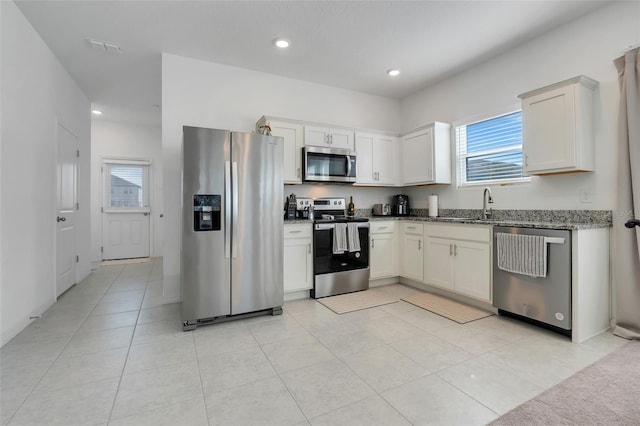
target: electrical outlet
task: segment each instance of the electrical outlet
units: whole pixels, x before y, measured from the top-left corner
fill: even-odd
[[[580,193],[580,202],[583,203],[592,203],[593,201],[593,194],[591,191],[585,190],[581,190]]]

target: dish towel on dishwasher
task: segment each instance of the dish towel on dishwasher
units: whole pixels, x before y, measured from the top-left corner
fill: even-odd
[[[497,267],[506,271],[533,277],[546,277],[547,273],[547,246],[544,236],[529,235],[502,233],[496,233],[497,241]]]
[[[335,223],[334,231],[333,236],[333,254],[341,254],[345,252],[348,248],[347,237],[347,224],[343,223]]]

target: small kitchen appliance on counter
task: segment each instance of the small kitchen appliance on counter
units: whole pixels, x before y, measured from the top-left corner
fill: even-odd
[[[409,199],[407,195],[402,194],[398,194],[393,197],[393,205],[392,212],[393,210],[393,215],[398,216],[408,216],[410,211],[409,203]]]
[[[377,203],[379,204],[374,204],[372,210],[372,215],[375,216],[390,216],[392,212],[391,211],[392,209],[390,204]]]

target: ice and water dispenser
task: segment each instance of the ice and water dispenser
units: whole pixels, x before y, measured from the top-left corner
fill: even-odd
[[[193,197],[194,231],[216,231],[221,230],[221,195],[194,195]]]

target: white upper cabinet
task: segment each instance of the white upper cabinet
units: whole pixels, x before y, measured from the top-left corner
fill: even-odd
[[[263,116],[257,123],[257,129],[266,124],[269,124],[271,128],[271,134],[274,136],[281,136],[284,140],[284,150],[283,167],[284,183],[289,184],[298,184],[302,183],[302,150],[304,139],[304,130],[302,125],[294,123],[290,123],[285,121],[277,121],[271,120]]]
[[[394,137],[365,133],[356,133],[355,138],[355,148],[357,159],[356,185],[360,185],[393,186],[397,184],[396,170],[397,152],[399,144],[398,139]]]
[[[305,145],[347,149],[354,151],[354,134],[353,130],[307,125],[306,125],[304,127],[304,141]]]
[[[594,170],[593,95],[598,82],[584,76],[579,76],[572,79],[519,95],[522,100],[523,130],[524,172],[528,174],[543,174]]]
[[[403,137],[401,145],[402,155],[402,185],[443,184],[451,184],[451,161],[450,124],[436,122],[420,130]]]

